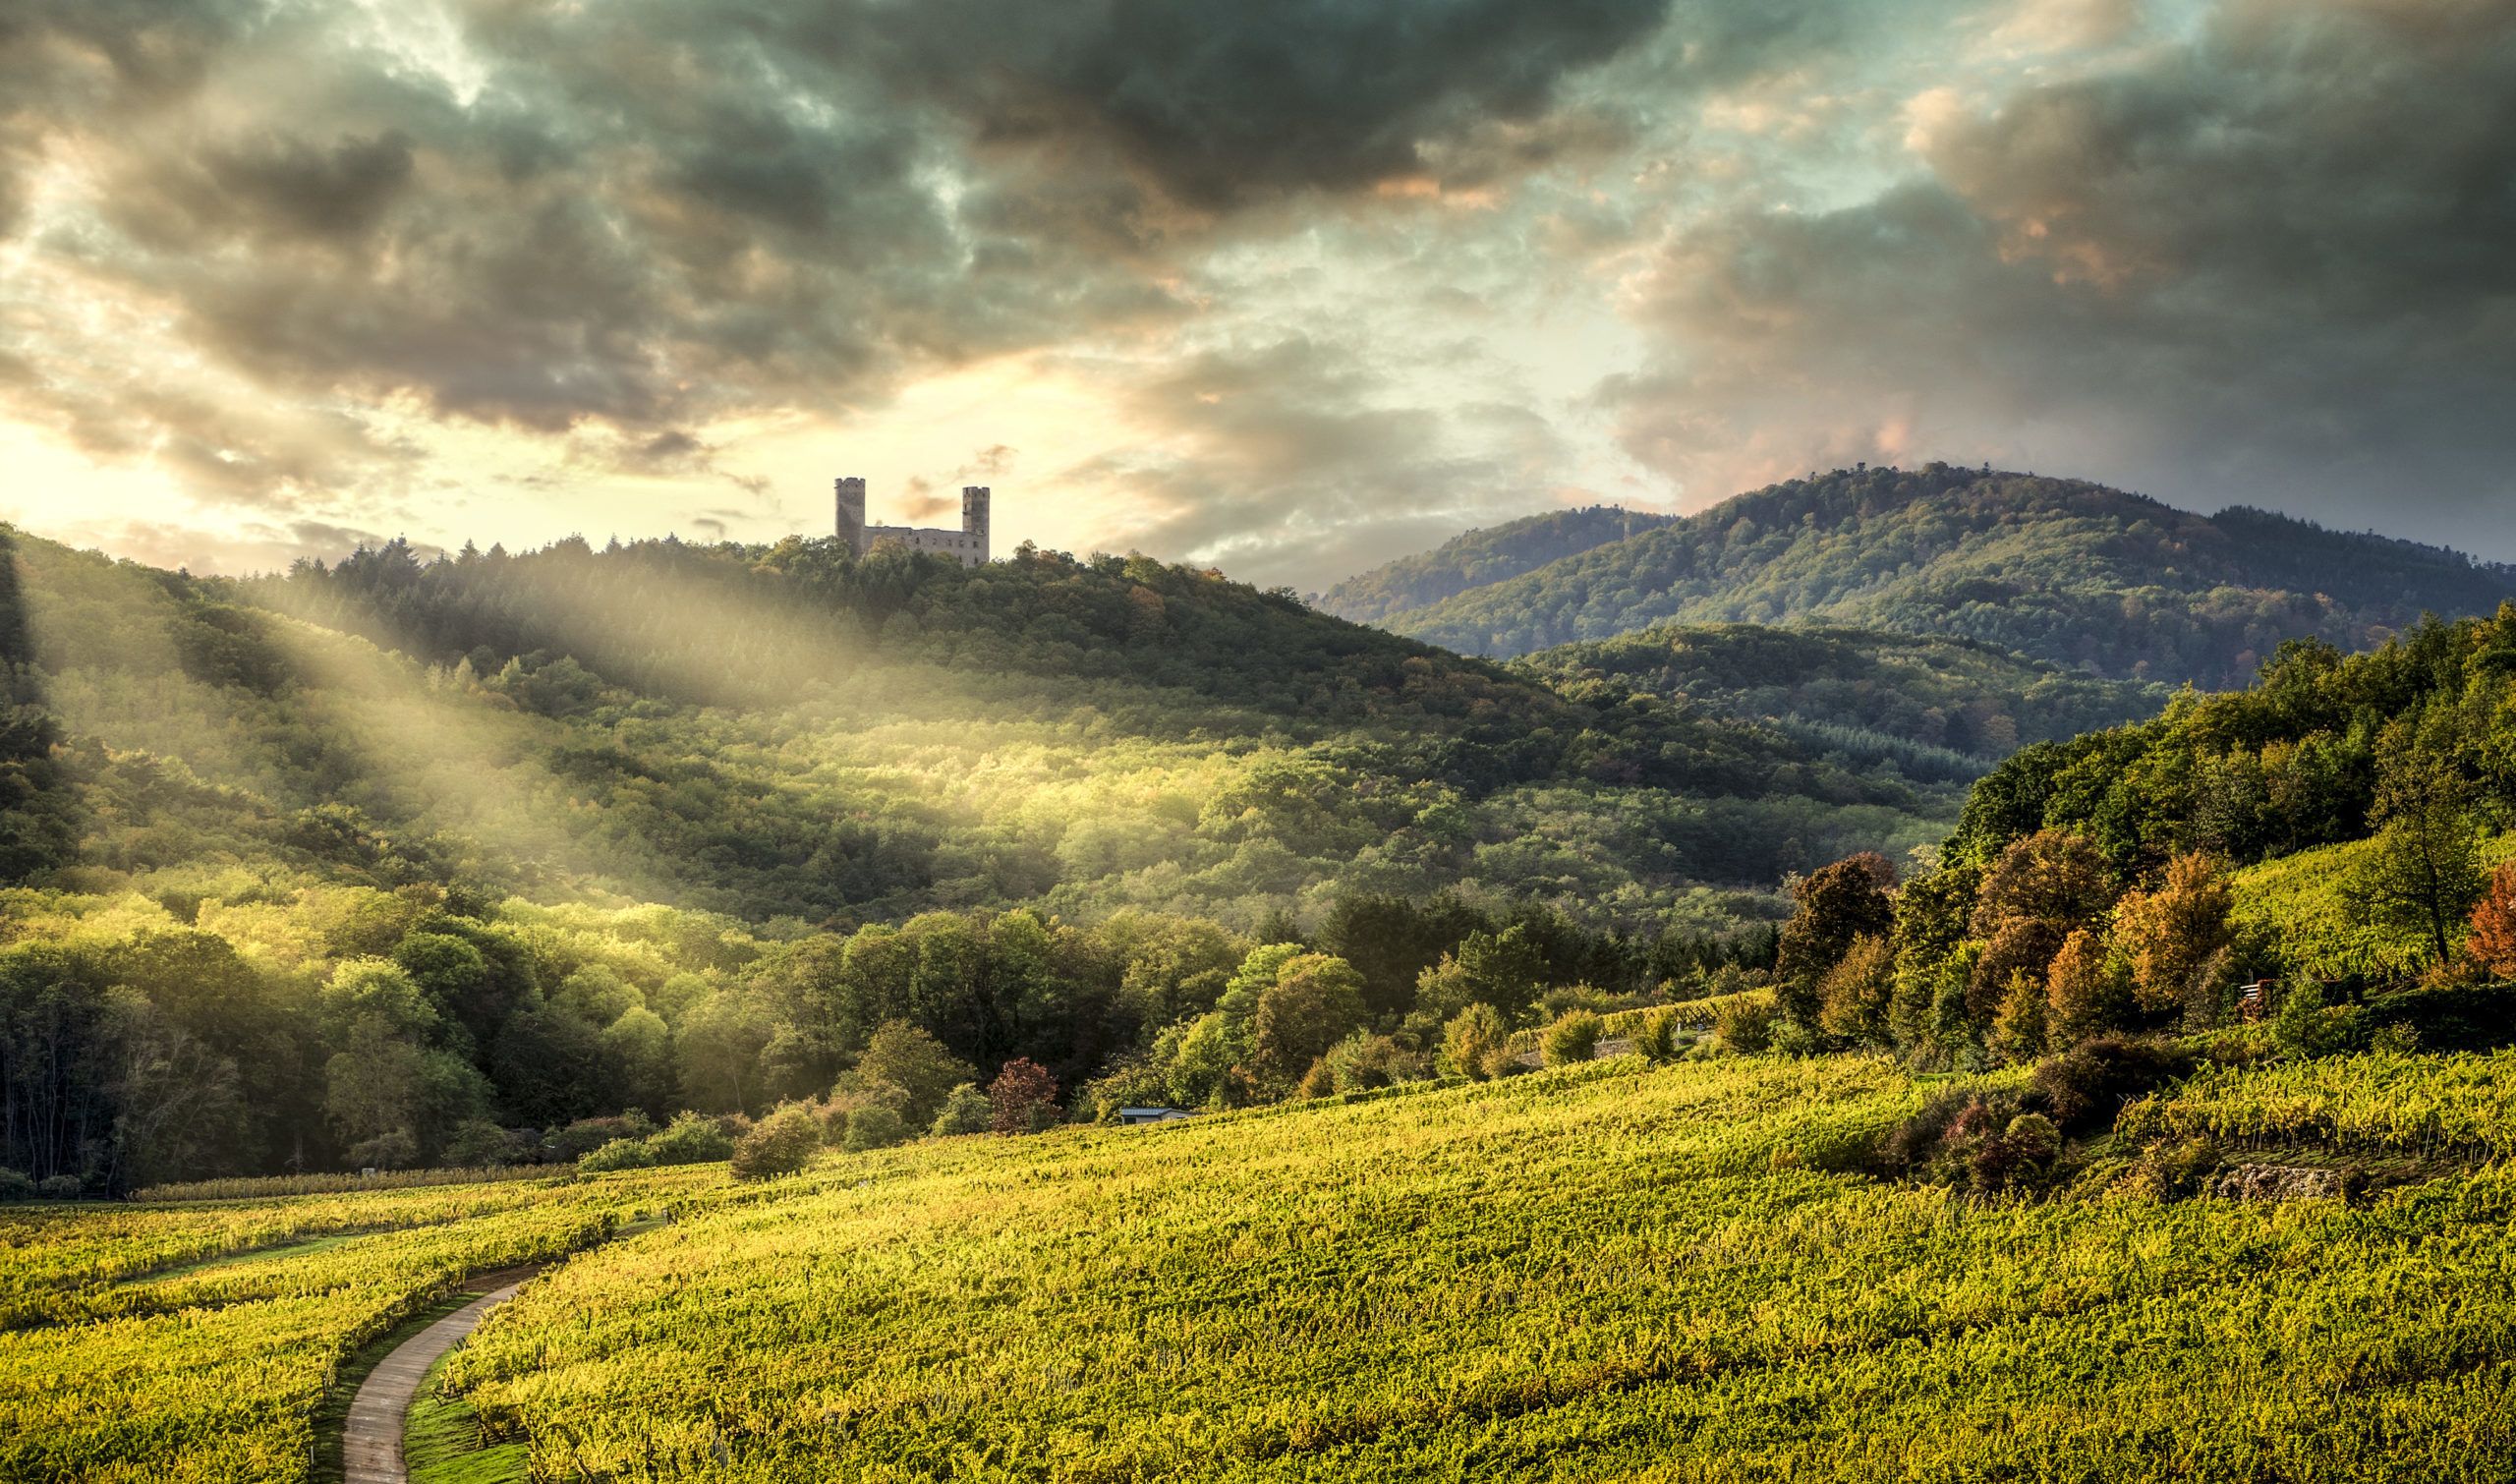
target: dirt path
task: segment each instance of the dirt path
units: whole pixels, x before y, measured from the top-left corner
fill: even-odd
[[[343,1430],[343,1465],[346,1484],[407,1484],[403,1446],[406,1418],[420,1389],[433,1364],[480,1324],[489,1310],[510,1298],[538,1268],[523,1268],[477,1276],[464,1286],[483,1295],[425,1329],[386,1354],[360,1386],[351,1403]]]

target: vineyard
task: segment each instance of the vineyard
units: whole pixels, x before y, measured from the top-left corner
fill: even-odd
[[[2206,1070],[2127,1110],[2113,1142],[2195,1137],[2462,1152],[2451,1172],[2362,1201],[2160,1200],[2108,1182],[2102,1162],[2056,1193],[1987,1197],[1870,1173],[1881,1139],[1949,1093],[2015,1094],[2022,1075],[1916,1076],[1882,1058],[1722,1057],[1654,1068],[1631,1056],[1508,1079],[1221,1114],[1155,1129],[1074,1128],[1036,1138],[964,1137],[823,1159],[799,1177],[734,1186],[718,1167],[186,1206],[36,1210],[6,1220],[11,1327],[0,1334],[0,1478],[293,1480],[309,1477],[314,1413],[341,1361],[468,1274],[569,1253],[449,1358],[441,1382],[543,1479],[2033,1478],[2174,1474],[2281,1479],[2480,1476],[2516,1445],[2516,1174],[2502,1165],[2511,1056],[2375,1056]],[[672,1222],[602,1241],[632,1218],[669,1205]]]
[[[0,1290],[11,1294],[0,1332],[0,1478],[187,1481],[305,1479],[314,1453],[313,1419],[336,1368],[349,1354],[468,1274],[560,1256],[598,1242],[619,1225],[698,1187],[722,1182],[722,1169],[709,1167],[568,1184],[517,1182],[227,1205],[101,1210],[55,1208],[0,1218],[8,1244]]]
[[[1719,1061],[1645,1072],[1632,1058],[1506,1082],[1134,1131],[956,1144],[838,1160],[773,1201],[719,1210],[570,1263],[490,1321],[449,1370],[492,1427],[527,1440],[544,1477],[923,1479],[2107,1477],[2163,1470],[2233,1478],[2470,1477],[2516,1445],[2516,1177],[2493,1166],[2352,1208],[2330,1200],[2259,1205],[2121,1196],[1989,1201],[1832,1171],[1937,1090],[1876,1061]],[[2210,1096],[2250,1097],[2240,1075]]]

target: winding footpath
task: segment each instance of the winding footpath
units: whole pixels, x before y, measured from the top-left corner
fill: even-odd
[[[345,1484],[408,1484],[402,1445],[407,1414],[432,1365],[480,1325],[489,1310],[513,1297],[534,1270],[511,1270],[472,1281],[498,1284],[459,1310],[435,1322],[395,1348],[370,1373],[354,1396],[343,1429],[343,1457]]]

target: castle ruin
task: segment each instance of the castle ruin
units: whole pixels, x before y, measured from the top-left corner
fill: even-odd
[[[899,526],[867,526],[865,479],[859,477],[842,477],[835,480],[836,535],[849,542],[853,551],[861,557],[882,540],[896,540],[911,549],[950,555],[966,566],[984,565],[989,559],[990,489],[986,486],[963,486],[960,530],[922,529]]]

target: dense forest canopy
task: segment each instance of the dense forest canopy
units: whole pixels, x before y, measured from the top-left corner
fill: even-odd
[[[1379,620],[1389,628],[1468,653],[1513,656],[1571,642],[1603,639],[1667,621],[1841,624],[1980,641],[2045,661],[2114,677],[2219,688],[2243,685],[2283,641],[2311,636],[2355,651],[2408,628],[2429,610],[2447,616],[2490,612],[2515,584],[2508,571],[2447,551],[2237,507],[2206,517],[2085,482],[1934,466],[1841,470],[1741,495],[1688,518]]]
[[[1395,614],[1435,603],[1458,593],[1503,581],[1567,557],[1671,523],[1677,517],[1616,506],[1589,506],[1533,515],[1491,528],[1468,531],[1428,551],[1397,560],[1342,581],[1314,599],[1321,609],[1357,622],[1378,623]]]
[[[1706,710],[1774,724],[1808,746],[1894,761],[1911,775],[1972,778],[2028,743],[2057,740],[2156,714],[2171,694],[2163,685],[2098,679],[1975,642],[1858,629],[1724,624],[1660,626],[1616,638],[1556,647],[1511,662],[1515,670],[1540,678],[1561,694],[1576,698],[1610,686],[1683,700]]]

